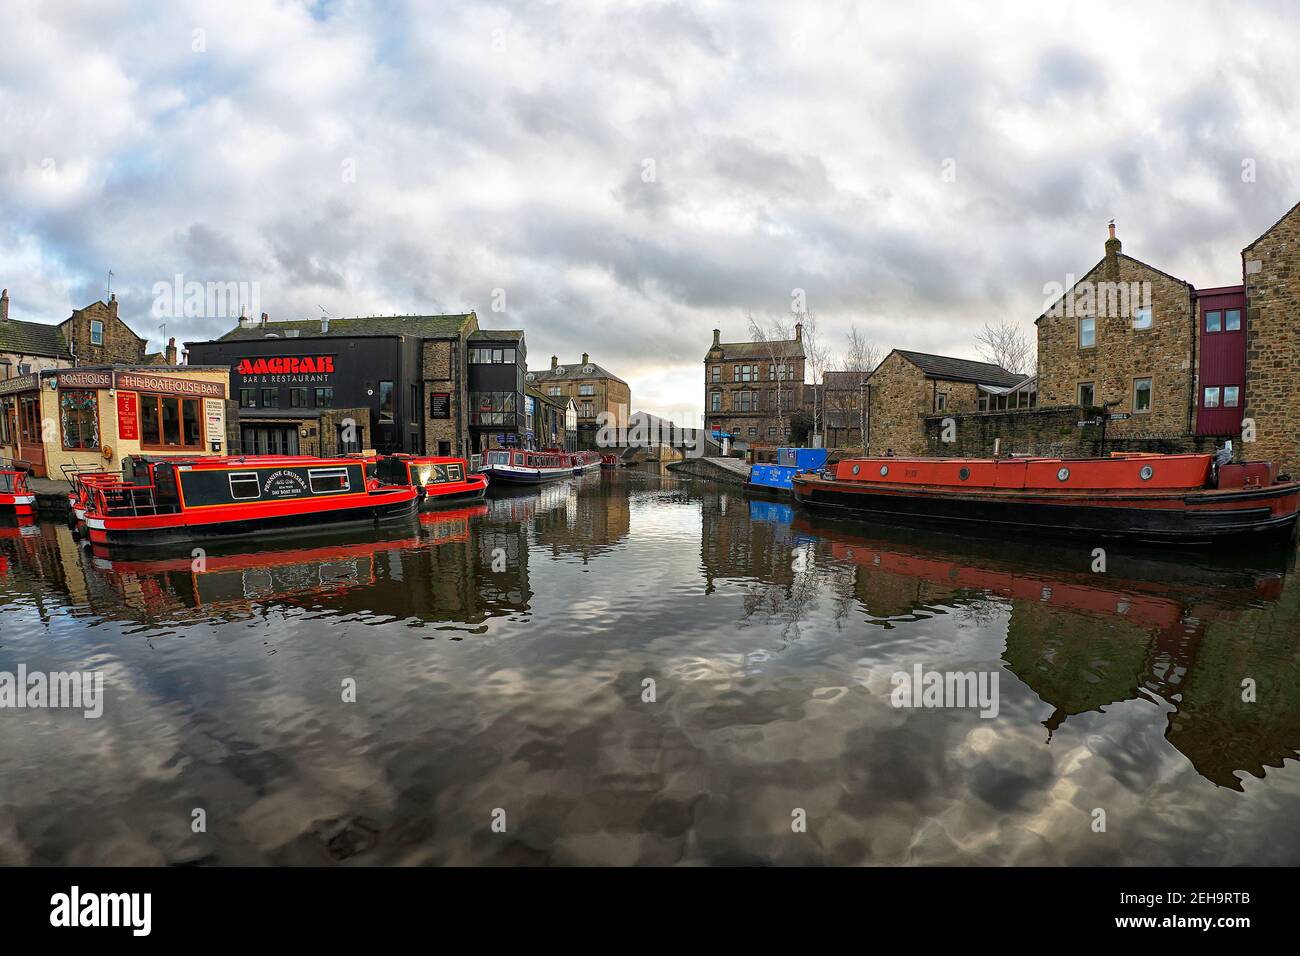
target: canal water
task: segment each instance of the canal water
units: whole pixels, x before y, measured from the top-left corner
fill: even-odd
[[[1181,554],[952,536],[821,519],[717,485],[625,471],[494,497],[473,507],[430,514],[377,540],[372,532],[212,548],[197,565],[190,553],[96,554],[58,524],[0,526],[0,672],[98,671],[105,679],[102,717],[67,709],[0,709],[0,864],[1296,864],[1300,853],[1300,586],[1291,552]],[[971,674],[998,692],[993,714],[954,698],[903,695],[897,675]]]

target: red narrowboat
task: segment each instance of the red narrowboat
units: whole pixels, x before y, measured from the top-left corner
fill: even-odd
[[[1030,533],[1129,539],[1148,542],[1199,544],[1231,540],[1254,540],[1295,535],[1300,507],[1300,483],[1278,475],[1274,464],[1262,462],[1217,464],[1211,455],[1116,454],[1103,459],[1008,458],[986,459],[868,458],[841,461],[830,472],[796,475],[791,484],[798,504],[814,510],[901,520],[930,519],[953,526],[986,525]]]
[[[603,457],[599,452],[591,451],[580,451],[569,454],[574,475],[581,475],[593,469],[600,469]]]
[[[238,537],[277,533],[296,528],[319,529],[357,523],[389,522],[412,518],[417,506],[418,489],[408,484],[389,485],[367,475],[367,461],[358,457],[321,458],[290,456],[194,457],[153,458],[132,455],[124,461],[122,480],[88,483],[90,502],[84,520],[91,543],[115,546],[132,546],[191,541],[211,537]]]
[[[461,458],[416,456],[395,454],[380,457],[376,463],[374,473],[380,481],[390,485],[410,484],[417,489],[421,509],[444,508],[483,498],[489,484],[485,474],[471,472],[466,461]]]
[[[14,463],[0,462],[0,514],[14,514],[20,517],[30,517],[35,513],[35,496],[27,484],[27,471]]]

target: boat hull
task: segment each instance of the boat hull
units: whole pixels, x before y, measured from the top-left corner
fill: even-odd
[[[802,475],[792,482],[797,503],[813,511],[909,522],[934,522],[952,526],[987,526],[1024,534],[1131,540],[1164,544],[1204,544],[1282,539],[1296,535],[1300,485],[1294,483],[1256,489],[1176,491],[1166,493],[1070,495],[1016,491],[963,492],[912,487],[891,487]]]
[[[508,466],[488,466],[483,469],[485,473],[490,474],[492,483],[523,484],[540,484],[572,477],[574,473],[573,469],[565,467],[550,469],[537,469]]]
[[[35,510],[35,496],[31,494],[7,494],[0,494],[0,514],[12,514],[22,517],[29,517],[33,515]]]
[[[432,494],[426,493],[420,500],[420,510],[427,511],[454,507],[472,501],[480,500],[485,497],[488,485],[486,483],[463,490],[440,494]]]
[[[121,548],[154,546],[215,539],[224,540],[282,534],[287,531],[312,531],[410,520],[417,511],[418,501],[413,489],[405,489],[406,493],[371,494],[349,507],[285,509],[279,512],[258,511],[250,507],[244,515],[224,515],[218,520],[199,522],[190,514],[161,515],[154,517],[128,518],[103,517],[90,513],[85,518],[86,533],[91,543]]]
[[[743,485],[745,492],[751,496],[774,500],[787,501],[791,500],[793,493],[791,488],[756,483],[751,481],[746,481]]]

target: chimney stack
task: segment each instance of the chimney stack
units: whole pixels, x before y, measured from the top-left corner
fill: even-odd
[[[117,298],[115,293],[110,293],[109,308],[111,313],[115,318],[118,314],[118,307]]]
[[[320,330],[322,335],[328,334],[329,330],[330,320],[329,316],[324,316],[320,321]]]
[[[801,342],[802,338],[802,323],[798,321],[795,325],[795,341]]]
[[[558,366],[558,360],[557,356],[553,355],[551,357],[550,369],[553,370]]]
[[[1105,244],[1105,253],[1108,258],[1112,258],[1118,255],[1122,249],[1122,244],[1116,235],[1116,227],[1113,219],[1108,224],[1109,237]]]
[[[171,337],[168,342],[165,352],[166,360],[166,364],[170,366],[177,366],[177,349],[175,337]]]
[[[589,354],[585,352],[582,355],[582,364],[585,365],[589,364]]]
[[[10,302],[7,287],[0,294],[0,322],[8,321],[9,317],[9,310]]]
[[[713,329],[713,347],[716,348],[720,346],[720,329]]]

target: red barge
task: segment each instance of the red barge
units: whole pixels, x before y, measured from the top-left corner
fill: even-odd
[[[417,489],[421,511],[455,506],[483,498],[488,486],[488,477],[484,474],[471,472],[466,461],[462,458],[418,456],[396,454],[379,457],[374,463],[374,474],[382,483],[390,485],[412,485]]]
[[[929,519],[952,526],[982,525],[1043,535],[1084,535],[1097,538],[1123,538],[1147,542],[1200,544],[1233,540],[1260,540],[1295,536],[1300,508],[1300,483],[1277,475],[1274,464],[1262,462],[1216,464],[1213,456],[1192,454],[1160,455],[1123,453],[1099,459],[1009,458],[985,459],[867,458],[841,461],[830,472],[796,475],[792,482],[796,502],[812,510],[899,520]]]
[[[132,455],[125,460],[121,479],[110,481],[103,475],[80,482],[90,500],[83,517],[91,543],[114,546],[154,545],[216,537],[239,537],[276,533],[297,528],[317,529],[350,524],[386,522],[411,518],[417,509],[419,490],[410,484],[387,485],[367,474],[368,463],[360,457],[318,458],[290,456],[194,457],[153,458]]]
[[[27,484],[27,472],[19,467],[0,467],[0,514],[14,514],[20,517],[29,517],[34,514],[35,496]]]

